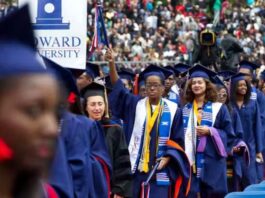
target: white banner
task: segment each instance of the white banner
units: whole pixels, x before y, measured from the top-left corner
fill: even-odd
[[[54,61],[63,67],[84,69],[86,65],[86,44],[87,22],[87,0],[19,0],[19,7],[27,3],[30,5],[33,27],[36,35],[35,40],[40,54]]]

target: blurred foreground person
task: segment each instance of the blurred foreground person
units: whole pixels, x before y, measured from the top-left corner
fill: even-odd
[[[43,59],[48,69],[54,73],[60,83],[60,89],[63,90],[61,106],[64,106],[60,122],[61,124],[56,155],[54,159],[50,173],[49,181],[61,198],[108,197],[110,190],[109,186],[110,182],[111,168],[111,164],[106,146],[104,143],[104,137],[103,132],[99,127],[97,123],[83,115],[80,104],[80,94],[76,85],[76,83],[71,73],[68,69],[64,68],[52,61],[44,57]]]
[[[0,46],[1,50],[0,57],[0,197],[11,198],[56,198],[57,196],[54,190],[45,183],[49,166],[52,160],[56,146],[56,141],[58,133],[58,119],[59,89],[56,80],[50,75],[46,71],[37,60],[33,45],[34,39],[30,23],[30,19],[27,6],[9,16],[0,23]],[[23,23],[23,30],[19,29]]]

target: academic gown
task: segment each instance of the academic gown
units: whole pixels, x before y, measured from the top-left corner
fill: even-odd
[[[111,110],[124,121],[125,135],[128,143],[131,137],[134,125],[136,110],[136,106],[138,102],[141,98],[134,95],[130,93],[124,87],[120,79],[119,79],[113,87],[113,89],[109,96],[109,102]],[[187,181],[189,177],[189,174],[186,168],[189,164],[185,162],[183,154],[176,151],[169,147],[164,155],[172,157],[166,169],[168,173],[171,180],[171,184],[175,185],[173,182],[181,175],[187,186]],[[154,126],[150,134],[151,134],[150,148],[150,152],[149,173],[141,173],[137,170],[133,176],[134,180],[133,189],[133,197],[140,197],[141,185],[147,178],[150,172],[155,164],[156,156],[156,142],[157,135]],[[178,109],[174,117],[171,132],[170,139],[177,143],[183,148],[184,144],[184,136],[182,118],[182,114],[180,109]],[[160,186],[156,185],[155,178],[152,178],[150,184],[150,197],[164,197],[170,193],[169,186]],[[153,125],[156,126],[157,122]],[[140,151],[143,149],[140,147]]]
[[[192,174],[192,178],[191,189],[189,196],[187,196],[191,198],[196,197],[197,192],[201,192],[201,197],[206,198],[211,198],[213,197],[218,198],[224,197],[228,190],[227,189],[226,162],[226,158],[219,155],[216,149],[215,143],[213,141],[211,136],[207,136],[207,141],[206,146],[204,152],[204,167],[202,168],[200,178],[197,178],[195,174]],[[229,142],[236,137],[234,133],[230,114],[226,106],[227,105],[222,105],[217,115],[213,126],[218,132],[225,149]]]
[[[49,181],[55,188],[59,192],[67,192],[67,196],[59,196],[62,197],[72,198],[95,197],[108,197],[110,189],[109,187],[111,168],[111,163],[104,140],[104,136],[97,123],[90,120],[84,116],[76,115],[66,112],[64,112],[61,129],[60,138],[63,144],[60,148],[61,155],[57,155],[54,161],[53,167]]]
[[[105,119],[100,121],[100,123],[104,131],[105,139],[111,159],[113,170],[113,172],[111,180],[111,191],[113,195],[116,194],[125,197],[132,197],[132,176],[130,160],[129,154],[128,147],[126,143],[124,133],[121,127],[113,121],[109,119]]]
[[[244,105],[240,108],[235,104],[233,104],[233,105],[239,114],[241,121],[243,129],[243,140],[247,145],[249,149],[250,157],[250,165],[248,166],[247,167],[245,163],[242,163],[242,188],[244,188],[249,185],[256,183],[257,183],[256,161],[256,153],[261,152],[262,150],[262,128],[261,124],[259,108],[257,102],[253,100],[251,100],[246,104],[242,104]]]
[[[232,151],[233,147],[237,146],[242,140],[243,142],[243,130],[241,120],[239,115],[235,108],[232,108],[230,114],[231,112],[231,118],[234,131],[235,135],[235,138],[229,143],[227,144],[230,144],[229,148],[228,153],[230,153],[229,159],[229,163],[233,163],[229,165],[228,164],[228,168],[232,173],[228,179],[228,192],[239,191],[239,183],[242,177],[242,163],[247,163],[247,162],[243,155],[245,155],[245,154],[241,152],[237,153],[233,153]]]
[[[263,158],[265,158],[265,96],[260,90],[255,88],[256,87],[252,87],[252,96],[254,96],[252,99],[255,100],[255,96],[256,94],[256,101],[257,101],[260,112],[261,121],[262,129],[262,138],[263,146],[262,150]],[[261,182],[264,178],[264,163],[257,163],[257,172],[258,182]]]

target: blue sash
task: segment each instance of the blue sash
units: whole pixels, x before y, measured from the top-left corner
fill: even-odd
[[[166,144],[169,139],[170,135],[171,123],[171,113],[169,108],[165,101],[163,111],[161,116],[156,119],[160,119],[155,122],[159,122],[158,130],[159,134],[158,141],[157,154],[157,158],[163,157],[165,152],[167,148]],[[170,185],[170,180],[168,176],[167,172],[164,168],[163,170],[157,172],[156,175],[156,179],[157,185]],[[141,153],[142,152],[139,152],[138,155],[134,169],[135,172],[136,167],[138,167],[140,159]],[[140,151],[143,151],[142,150],[143,142],[145,133],[143,133],[143,137],[141,138]],[[143,129],[143,131],[145,131],[145,127]],[[144,127],[146,125],[144,122]],[[156,126],[155,124],[154,127]]]
[[[194,148],[193,149],[196,161],[196,174],[198,178],[200,178],[201,170],[203,169],[204,165],[204,153],[202,152],[198,152],[197,150],[198,142],[200,141],[200,137],[197,137],[196,136],[196,132],[195,128],[197,125],[197,123],[194,123],[194,116],[193,105],[190,103],[189,102],[183,109],[183,114],[184,132],[185,136],[186,134],[186,133],[190,117],[191,114],[191,125],[192,139],[194,146]],[[212,125],[212,104],[209,100],[203,107],[203,111],[202,115],[201,126],[207,126],[211,127]],[[196,141],[195,138],[195,136],[196,137]]]

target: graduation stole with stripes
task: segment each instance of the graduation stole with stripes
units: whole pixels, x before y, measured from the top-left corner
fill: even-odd
[[[146,99],[147,118],[146,116],[144,135],[142,150],[141,157],[139,162],[138,169],[141,172],[147,173],[149,172],[150,150],[150,142],[151,138],[150,134],[156,122],[157,124],[158,135],[157,158],[163,157],[164,153],[165,152],[167,147],[166,145],[170,135],[171,121],[171,116],[170,111],[167,104],[162,100],[161,100],[159,104],[156,108],[152,116],[151,113],[151,106],[148,99],[147,101]],[[160,185],[168,185],[170,184],[169,179],[166,172],[164,171],[160,171],[156,174],[157,180],[157,184]]]
[[[197,147],[199,140],[200,142],[200,137],[196,136],[196,131],[195,127],[200,125],[203,126],[207,126],[211,127],[212,125],[212,104],[210,101],[205,104],[202,109],[203,112],[200,118],[198,111],[198,107],[196,101],[194,100],[193,104],[187,104],[185,108],[183,110],[184,130],[185,136],[188,127],[189,120],[191,117],[191,127],[190,125],[191,129],[193,135],[192,136],[193,138],[198,137],[195,139],[197,140],[192,139],[192,143],[195,144],[193,150],[195,156],[196,162],[194,166],[193,164],[193,173],[195,173],[199,179],[201,172],[201,171],[204,165],[204,154],[200,152],[197,152]],[[197,119],[197,123],[194,123],[194,117],[195,115]],[[192,114],[190,117],[191,109],[192,110]]]

